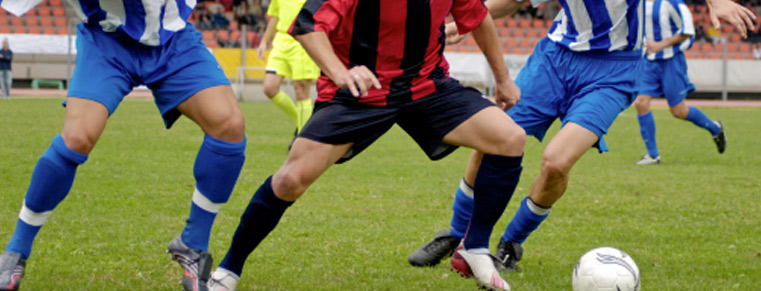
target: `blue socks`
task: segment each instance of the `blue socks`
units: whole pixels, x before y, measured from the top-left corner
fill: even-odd
[[[695,107],[690,106],[688,114],[686,120],[693,122],[697,126],[704,128],[711,132],[712,136],[715,136],[719,134],[720,130],[719,126],[707,117],[702,111]]]
[[[464,248],[475,253],[488,253],[489,239],[494,226],[503,213],[518,183],[522,169],[522,156],[515,157],[492,155],[484,155],[476,177],[474,188],[474,201],[472,211],[472,217],[464,241]]]
[[[654,158],[658,157],[659,155],[656,142],[656,129],[654,119],[651,111],[645,114],[638,115],[639,122],[641,135],[645,143],[646,148],[649,155]]]
[[[519,243],[523,243],[530,234],[546,219],[549,214],[550,208],[548,207],[543,207],[536,204],[529,198],[525,197],[521,202],[520,207],[511,221],[502,237],[503,241],[511,241]]]
[[[453,213],[452,219],[450,225],[450,233],[455,239],[461,240],[465,235],[470,221],[474,203],[473,190],[471,186],[466,183],[464,179],[462,179],[456,192],[455,199],[452,207]]]
[[[228,201],[241,170],[245,159],[246,140],[239,143],[231,143],[206,135],[196,158],[194,169],[194,174],[196,181],[196,186],[193,196],[190,214],[182,234],[183,243],[194,249],[207,251],[212,225],[221,206]]]
[[[272,178],[270,175],[255,193],[241,218],[240,222],[234,234],[231,245],[226,255],[219,266],[240,276],[246,260],[250,254],[269,233],[275,228],[286,209],[294,203],[285,201],[277,197],[273,191],[271,183]]]
[[[59,134],[52,141],[51,145],[37,162],[32,177],[19,217],[14,234],[4,251],[19,253],[26,259],[30,256],[33,242],[37,233],[55,208],[67,195],[72,187],[77,167],[86,161],[88,156],[74,151],[68,148]]]

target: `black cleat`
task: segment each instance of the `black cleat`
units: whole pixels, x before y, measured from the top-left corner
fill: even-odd
[[[443,258],[452,254],[459,244],[461,240],[453,237],[448,230],[440,230],[434,237],[434,239],[416,250],[409,256],[408,260],[411,265],[416,266],[436,266]]]
[[[183,269],[183,276],[181,283],[185,291],[207,291],[207,282],[210,276],[213,260],[210,254],[200,250],[196,250],[189,247],[183,242],[180,235],[171,241],[167,252],[172,255],[172,260],[178,262]]]
[[[726,148],[726,140],[723,123],[722,122],[718,120],[714,122],[719,126],[720,130],[720,132],[715,136],[713,138],[714,141],[720,154],[724,152]]]
[[[22,258],[20,254],[12,252],[4,252],[0,257],[0,290],[6,291],[7,290],[18,290],[20,286],[20,282],[24,274],[26,262],[26,260]]]
[[[502,272],[509,271],[520,271],[520,268],[517,263],[522,259],[523,249],[520,243],[509,241],[504,241],[501,237],[500,239],[495,257],[499,260],[494,263],[500,265],[496,266],[498,271]]]

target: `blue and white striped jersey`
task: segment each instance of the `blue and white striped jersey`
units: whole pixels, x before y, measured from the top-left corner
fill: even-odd
[[[548,37],[553,41],[573,51],[629,51],[641,49],[644,30],[643,20],[644,16],[644,2],[637,0],[558,0],[562,8],[556,17],[548,33]],[[550,0],[530,0],[534,6]]]
[[[154,46],[163,45],[175,32],[185,28],[187,19],[198,1],[194,0],[66,0],[74,7],[78,17],[90,24],[97,24],[104,32],[116,32],[123,33],[145,45]],[[0,0],[0,7],[16,15],[20,15],[31,9],[44,0]]]
[[[690,48],[694,40],[695,30],[692,15],[685,3],[681,0],[655,0],[646,2],[645,37],[648,40],[661,41],[677,34],[690,35],[691,37],[680,43],[666,48],[659,52],[654,54],[647,54],[647,60],[653,60],[668,59]]]

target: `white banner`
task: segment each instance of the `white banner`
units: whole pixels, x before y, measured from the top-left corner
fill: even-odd
[[[64,55],[68,54],[68,41],[69,37],[66,35],[47,35],[25,34],[0,34],[0,38],[8,38],[10,49],[16,54],[59,54]],[[72,52],[76,55],[76,35],[73,35],[71,39]]]

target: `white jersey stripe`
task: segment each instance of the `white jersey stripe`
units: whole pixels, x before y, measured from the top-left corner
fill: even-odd
[[[642,43],[644,8],[640,0],[591,0],[579,1],[559,0],[562,8],[554,21],[554,25],[549,31],[548,38],[558,44],[574,51],[639,51]]]
[[[694,36],[695,32],[692,16],[689,10],[682,0],[656,0],[651,2],[646,2],[646,11],[647,19],[645,20],[646,30],[645,38],[649,41],[662,41],[671,37],[677,34],[681,34]],[[680,53],[689,49],[695,37],[691,37],[678,44],[664,48],[661,52],[652,54],[647,54],[647,59],[652,60],[669,59]]]
[[[28,11],[35,6],[44,0],[1,0],[0,7],[5,10],[17,16],[20,16]]]

